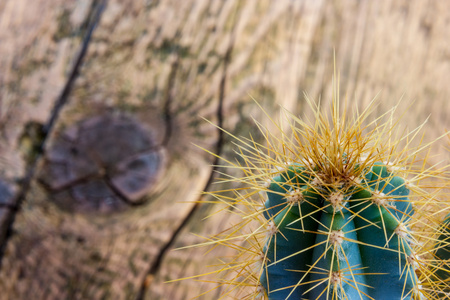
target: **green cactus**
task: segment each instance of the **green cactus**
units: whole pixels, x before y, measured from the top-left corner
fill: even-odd
[[[243,185],[234,191],[235,199],[229,196],[230,189],[210,193],[222,203],[229,203],[230,212],[241,217],[242,221],[208,240],[207,244],[226,246],[236,252],[235,257],[223,259],[217,273],[224,274],[217,283],[224,288],[221,299],[233,295],[235,299],[303,300],[328,299],[332,300],[351,299],[399,300],[404,299],[448,299],[450,283],[450,268],[447,268],[450,254],[448,221],[437,230],[440,216],[450,213],[450,205],[443,192],[447,178],[444,167],[436,171],[427,165],[428,154],[420,155],[429,148],[419,143],[414,146],[412,141],[416,131],[411,134],[395,130],[394,109],[385,115],[386,123],[377,117],[373,123],[367,121],[373,106],[353,116],[340,115],[339,102],[334,96],[331,107],[331,116],[324,114],[319,106],[307,99],[314,116],[313,125],[287,113],[289,129],[275,122],[273,127],[281,130],[277,134],[258,124],[265,141],[261,144],[251,139],[236,137],[240,159],[235,163],[228,161],[234,169],[241,170],[244,175],[227,178],[221,182],[238,182]]]
[[[271,299],[420,299],[424,297],[419,290],[419,282],[411,258],[412,253],[408,222],[414,212],[408,198],[409,191],[403,179],[390,173],[382,163],[375,163],[371,168],[359,170],[359,165],[352,169],[350,174],[343,174],[330,180],[323,175],[318,175],[316,170],[297,165],[288,167],[288,171],[275,177],[268,188],[268,199],[265,204],[267,210],[265,216],[277,229],[267,241],[264,250],[267,254],[267,262],[260,280]]]

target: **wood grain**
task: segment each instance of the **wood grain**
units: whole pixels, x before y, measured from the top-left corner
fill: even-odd
[[[43,140],[33,139],[32,124],[45,126],[51,118],[54,107],[68,79],[99,1],[21,0],[0,1],[0,146],[1,180],[17,192],[24,188],[23,181],[35,161],[36,171],[20,208],[0,202],[0,218],[7,214],[16,216],[9,231],[1,218],[3,253],[0,274],[0,299],[188,299],[215,287],[215,283],[190,280],[166,284],[169,280],[197,275],[214,269],[218,257],[231,254],[222,248],[206,254],[207,248],[197,247],[175,251],[171,249],[195,244],[204,240],[195,235],[208,236],[221,231],[235,221],[233,214],[222,213],[204,220],[206,216],[220,208],[213,205],[197,205],[198,200],[209,200],[200,193],[220,187],[209,184],[216,171],[234,173],[231,168],[211,166],[224,163],[202,149],[234,159],[232,139],[204,120],[220,125],[233,134],[261,139],[252,118],[275,130],[272,124],[252,99],[256,99],[275,120],[279,118],[281,106],[303,117],[308,115],[303,92],[327,105],[330,101],[334,51],[340,76],[341,96],[363,107],[378,94],[378,115],[400,102],[398,114],[411,107],[401,121],[401,125],[413,130],[431,115],[426,127],[425,141],[432,141],[450,129],[450,87],[447,83],[450,72],[450,5],[443,1],[367,1],[348,0],[332,1],[170,0],[158,1],[110,0],[99,18],[79,72],[54,126]],[[103,114],[130,116],[150,128],[167,157],[165,171],[146,195],[144,204],[128,206],[121,212],[69,212],[54,204],[51,193],[37,180],[45,165],[46,156],[64,131],[80,121]],[[436,142],[432,162],[449,161],[448,139]],[[201,299],[219,299],[221,287]],[[43,155],[36,154],[36,144],[45,146]]]

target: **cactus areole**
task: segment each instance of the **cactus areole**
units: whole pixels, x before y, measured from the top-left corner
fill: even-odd
[[[410,244],[408,221],[413,213],[411,204],[408,200],[409,191],[406,187],[405,180],[388,171],[389,167],[381,163],[375,163],[370,167],[355,162],[347,172],[333,176],[318,171],[318,166],[289,165],[286,170],[273,178],[268,186],[265,217],[275,225],[277,230],[269,233],[264,248],[266,258],[260,281],[271,299],[420,299],[419,282],[414,270],[413,255]]]

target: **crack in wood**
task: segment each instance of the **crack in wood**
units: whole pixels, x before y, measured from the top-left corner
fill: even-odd
[[[99,22],[103,11],[105,9],[107,0],[102,0],[96,3],[98,4],[91,9],[91,13],[89,13],[90,19],[87,31],[85,36],[79,53],[76,59],[68,79],[63,89],[54,106],[49,120],[43,129],[44,139],[43,145],[44,147],[48,136],[50,132],[53,128],[56,121],[62,109],[67,102],[74,83],[78,76],[84,58],[87,52],[88,47],[91,40],[92,35],[95,28]]]
[[[219,167],[218,165],[224,141],[223,122],[223,106],[225,95],[225,90],[228,66],[230,64],[232,51],[234,46],[234,34],[233,34],[223,59],[223,69],[219,89],[218,105],[216,115],[217,119],[218,135],[215,152],[215,157],[212,166],[213,166],[208,179],[202,191],[207,191],[212,183],[214,178],[214,175]],[[152,283],[153,279],[160,269],[162,263],[169,250],[170,250],[183,229],[189,224],[191,220],[200,207],[201,205],[201,200],[204,196],[201,194],[189,212],[176,229],[175,229],[167,243],[161,248],[157,256],[144,277],[139,291],[135,300],[144,300],[147,291]],[[169,90],[167,99],[171,101],[170,90]],[[234,21],[233,26],[233,32],[234,31],[236,23]],[[169,107],[166,101],[166,113]],[[174,79],[169,79],[169,82],[174,83]],[[171,72],[171,76],[176,74]],[[177,61],[175,63],[177,67]]]
[[[91,40],[92,34],[100,20],[107,3],[107,0],[94,1],[94,2],[88,15],[87,30],[82,42],[82,45],[74,63],[68,78],[63,88],[54,105],[48,121],[42,129],[42,142],[37,155],[31,163],[30,163],[25,175],[21,182],[21,186],[14,198],[14,205],[3,229],[5,231],[4,238],[0,242],[0,269],[1,271],[5,248],[12,234],[12,227],[13,227],[16,215],[19,211],[21,206],[27,195],[31,185],[32,180],[34,179],[38,163],[43,154],[49,136],[59,116],[62,109],[67,102],[74,83],[78,76],[84,58]]]

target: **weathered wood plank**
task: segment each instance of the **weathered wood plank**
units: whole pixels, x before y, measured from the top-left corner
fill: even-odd
[[[200,242],[191,232],[206,236],[221,231],[233,222],[233,216],[225,214],[199,222],[218,207],[195,205],[212,174],[214,158],[196,145],[230,158],[234,156],[229,136],[221,138],[217,129],[200,118],[206,118],[235,134],[259,138],[251,117],[273,127],[253,101],[253,96],[276,120],[280,105],[300,115],[304,113],[303,91],[328,104],[333,70],[333,51],[336,51],[336,66],[341,74],[342,94],[364,106],[381,90],[379,112],[384,111],[404,95],[399,112],[417,100],[402,122],[410,128],[416,127],[431,113],[426,140],[433,140],[450,127],[447,78],[450,72],[449,4],[441,1],[395,1],[271,1],[175,1],[128,1],[110,0],[93,35],[81,72],[39,162],[37,175],[15,220],[12,233],[7,242],[0,272],[0,288],[5,299],[134,299],[188,299],[216,285],[189,281],[165,284],[169,280],[208,272],[218,256],[229,254],[220,248],[206,256],[203,248],[166,252],[167,248],[180,247]],[[22,134],[30,121],[45,124],[49,120],[51,110],[66,81],[86,28],[86,22],[98,1],[25,1],[9,0],[0,2],[0,112],[2,177],[11,184],[25,176],[27,163],[33,157],[17,150],[28,145]],[[129,118],[144,126],[153,137],[155,147],[164,154],[167,163],[139,205],[120,204],[121,210],[78,209],[75,190],[93,178],[87,177],[68,184],[56,205],[53,191],[42,184],[42,175],[59,138],[88,117],[104,116]],[[93,159],[94,177],[106,181],[119,164],[109,162],[104,170],[98,166],[105,158]],[[435,161],[449,159],[447,149],[434,149]],[[203,298],[218,299],[219,289]],[[118,190],[113,190],[116,198],[124,197]],[[75,202],[69,209],[63,203]],[[99,136],[98,141],[111,140]]]

